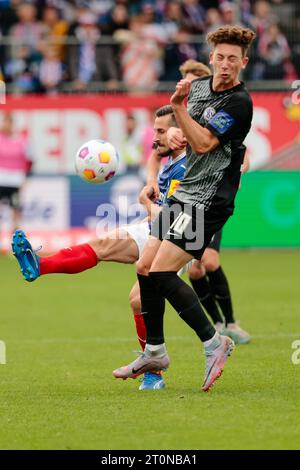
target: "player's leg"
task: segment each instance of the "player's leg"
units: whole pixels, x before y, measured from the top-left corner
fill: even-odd
[[[132,288],[129,296],[130,304],[131,309],[134,317],[136,327],[136,331],[139,342],[143,351],[144,351],[146,342],[146,329],[143,317],[141,313],[141,307],[140,290],[138,280]],[[165,382],[162,376],[161,371],[147,371],[144,375],[141,385],[139,386],[139,390],[152,390],[163,389],[165,386]]]
[[[135,323],[138,340],[143,351],[145,349],[146,339],[146,329],[142,313],[141,312],[141,305],[140,290],[138,280],[133,286],[129,295],[130,307],[132,311]]]
[[[155,283],[159,292],[165,297],[179,314],[179,315],[195,332],[203,344],[206,358],[206,363],[204,379],[202,387],[203,391],[208,391],[222,372],[224,368],[226,360],[233,350],[234,344],[229,337],[223,336],[222,338],[209,321],[204,312],[194,291],[182,279],[178,277],[176,272],[172,271],[176,265],[172,261],[172,254],[179,259],[181,248],[175,245],[175,249],[171,242],[164,241],[153,263],[149,274]],[[147,326],[147,349],[148,343],[148,336],[152,342],[150,334],[148,335],[148,324]],[[165,264],[164,259],[168,260]]]
[[[202,262],[203,261],[194,261],[188,271],[189,280],[201,303],[204,308],[211,318],[214,324],[217,331],[220,332],[224,328],[223,319],[220,313],[212,292],[210,286],[209,281],[206,275],[206,271]]]
[[[215,223],[206,220],[204,235],[204,243],[191,253],[186,251],[181,247],[186,247],[187,239],[182,235],[178,240],[177,233],[178,226],[185,226],[184,230],[191,232],[192,227],[188,228],[188,224],[195,226],[194,222],[199,220],[198,214],[191,216],[180,212],[173,223],[165,233],[159,235],[160,238],[171,234],[170,241],[164,240],[160,246],[151,266],[149,277],[145,273],[139,275],[142,303],[142,307],[147,333],[147,340],[145,352],[140,358],[128,365],[113,372],[115,376],[124,378],[135,377],[148,370],[158,368],[168,367],[169,360],[164,341],[163,321],[164,311],[164,299],[166,298],[179,314],[182,319],[194,330],[204,344],[206,357],[206,369],[203,390],[209,390],[213,383],[221,374],[225,363],[233,348],[233,343],[230,338],[220,337],[209,321],[201,307],[196,293],[177,275],[178,270],[194,257],[200,258],[214,231]],[[164,217],[170,218],[169,209],[164,208],[152,229],[153,235],[164,224]],[[198,231],[196,230],[194,238],[198,238]],[[203,216],[200,223],[203,223]]]
[[[135,241],[128,232],[121,227],[113,231],[108,234],[103,238],[95,239],[89,242],[89,244],[96,254],[98,262],[101,261],[107,261],[116,262],[124,264],[132,264],[136,262],[139,256],[139,249]]]
[[[124,378],[137,376],[151,369],[162,369],[168,367],[169,359],[164,342],[163,321],[164,307],[163,302],[158,303],[158,298],[166,298],[177,311],[182,319],[194,330],[204,344],[206,357],[206,367],[203,390],[209,390],[214,382],[221,374],[227,359],[233,348],[233,342],[227,337],[220,337],[207,318],[200,305],[198,298],[193,289],[177,276],[177,271],[193,257],[168,241],[163,241],[150,269],[147,285],[139,276],[141,291],[144,287],[143,313],[147,331],[147,341],[144,355],[129,365],[113,371],[115,376]]]
[[[234,322],[232,303],[231,296],[227,279],[223,270],[220,264],[219,252],[214,249],[208,247],[203,256],[202,262],[205,268],[213,295],[220,307],[225,319],[225,324]]]
[[[213,295],[219,306],[225,318],[225,328],[222,333],[229,336],[238,344],[247,344],[251,339],[250,335],[238,325],[234,317],[232,299],[228,280],[221,266],[220,261],[219,251],[213,248],[207,248],[204,254],[202,261],[205,267]]]
[[[150,236],[146,244],[142,254],[136,265],[141,297],[141,310],[146,328],[147,331],[148,316],[147,305],[154,288],[155,295],[152,299],[151,307],[156,311],[157,309],[159,312],[164,311],[164,299],[156,292],[155,287],[149,277],[149,271],[152,262],[161,244],[161,240],[154,237]],[[167,367],[169,363],[168,356],[164,353],[161,355],[159,350],[157,353],[147,364],[146,369],[144,366],[135,368],[135,364],[139,362],[139,358],[135,361],[127,366],[121,367],[113,371],[113,375],[117,378],[121,378],[125,379],[129,377],[134,378],[148,371],[155,370],[159,371]],[[144,351],[141,357],[142,359],[149,356],[148,351]]]
[[[121,228],[110,232],[105,237],[93,240],[87,243],[65,248],[50,256],[41,257],[36,254],[23,231],[17,230],[13,236],[12,249],[20,265],[22,274],[27,281],[34,281],[38,276],[54,273],[76,274],[96,266],[101,261],[113,261],[121,263],[134,263],[138,258],[139,254],[139,250],[135,241],[127,231]]]

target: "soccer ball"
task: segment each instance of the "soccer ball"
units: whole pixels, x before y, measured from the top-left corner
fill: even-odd
[[[75,166],[76,172],[84,181],[95,184],[101,184],[111,179],[115,174],[118,168],[119,158],[118,154],[114,146],[110,143],[99,139],[95,139],[87,142],[80,147],[76,154],[75,161]]]

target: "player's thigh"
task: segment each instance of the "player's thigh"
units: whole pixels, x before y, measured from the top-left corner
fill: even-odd
[[[158,251],[162,243],[161,240],[151,236],[150,235],[143,251],[142,255],[138,261],[136,267],[137,265],[137,271],[138,273],[143,275],[147,275],[154,259],[156,254]]]
[[[193,259],[192,255],[186,252],[181,248],[173,243],[167,240],[163,240],[159,249],[152,263],[150,271],[154,272],[163,271],[173,271],[177,272],[188,262]]]
[[[219,268],[220,264],[220,257],[218,251],[215,250],[210,248],[206,248],[206,249],[201,260],[207,272],[211,272],[216,270]]]
[[[99,260],[106,261],[112,261],[131,264],[136,262],[139,256],[139,252],[137,244],[127,231],[120,228],[114,230],[110,232],[102,238],[96,239],[89,242],[90,246],[94,249]]]

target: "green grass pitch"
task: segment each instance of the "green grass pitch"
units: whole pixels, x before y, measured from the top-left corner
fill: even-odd
[[[166,313],[165,330],[167,343],[172,363],[165,376],[167,384],[166,390],[139,392],[137,380],[120,381],[112,378],[112,369],[133,360],[132,350],[138,349],[133,321],[127,301],[129,289],[135,278],[134,267],[104,263],[95,269],[76,276],[52,275],[29,284],[22,280],[15,260],[9,257],[0,257],[1,305],[0,339],[5,341],[7,350],[7,365],[0,365],[0,449],[274,449],[300,449],[300,412],[299,408],[300,366],[292,363],[292,342],[300,337],[299,304],[299,277],[300,251],[227,251],[222,254],[223,265],[230,280],[236,314],[243,327],[253,334],[252,344],[238,347],[228,362],[223,375],[211,392],[206,394],[200,391],[204,366],[202,348],[193,332],[180,320],[170,307]]]

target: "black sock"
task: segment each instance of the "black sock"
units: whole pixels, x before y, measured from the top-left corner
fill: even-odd
[[[212,292],[221,309],[223,314],[225,318],[226,324],[235,322],[231,297],[229,286],[227,279],[223,271],[221,265],[217,270],[212,272],[208,272],[207,275],[209,279]]]
[[[203,342],[212,338],[215,334],[215,330],[205,314],[193,289],[189,286],[178,276],[176,272],[151,272],[149,274],[160,294],[166,298],[184,321],[194,330],[201,340]]]
[[[164,343],[163,319],[165,307],[165,300],[159,293],[155,285],[150,277],[138,274],[137,275],[140,287],[141,302],[142,308],[141,310],[143,317],[147,333],[146,340],[148,344],[156,345]]]
[[[212,294],[210,286],[208,279],[205,276],[199,279],[189,279],[201,303],[208,313],[212,319],[214,323],[218,322],[223,323],[223,319],[220,313],[217,305],[213,295]]]

